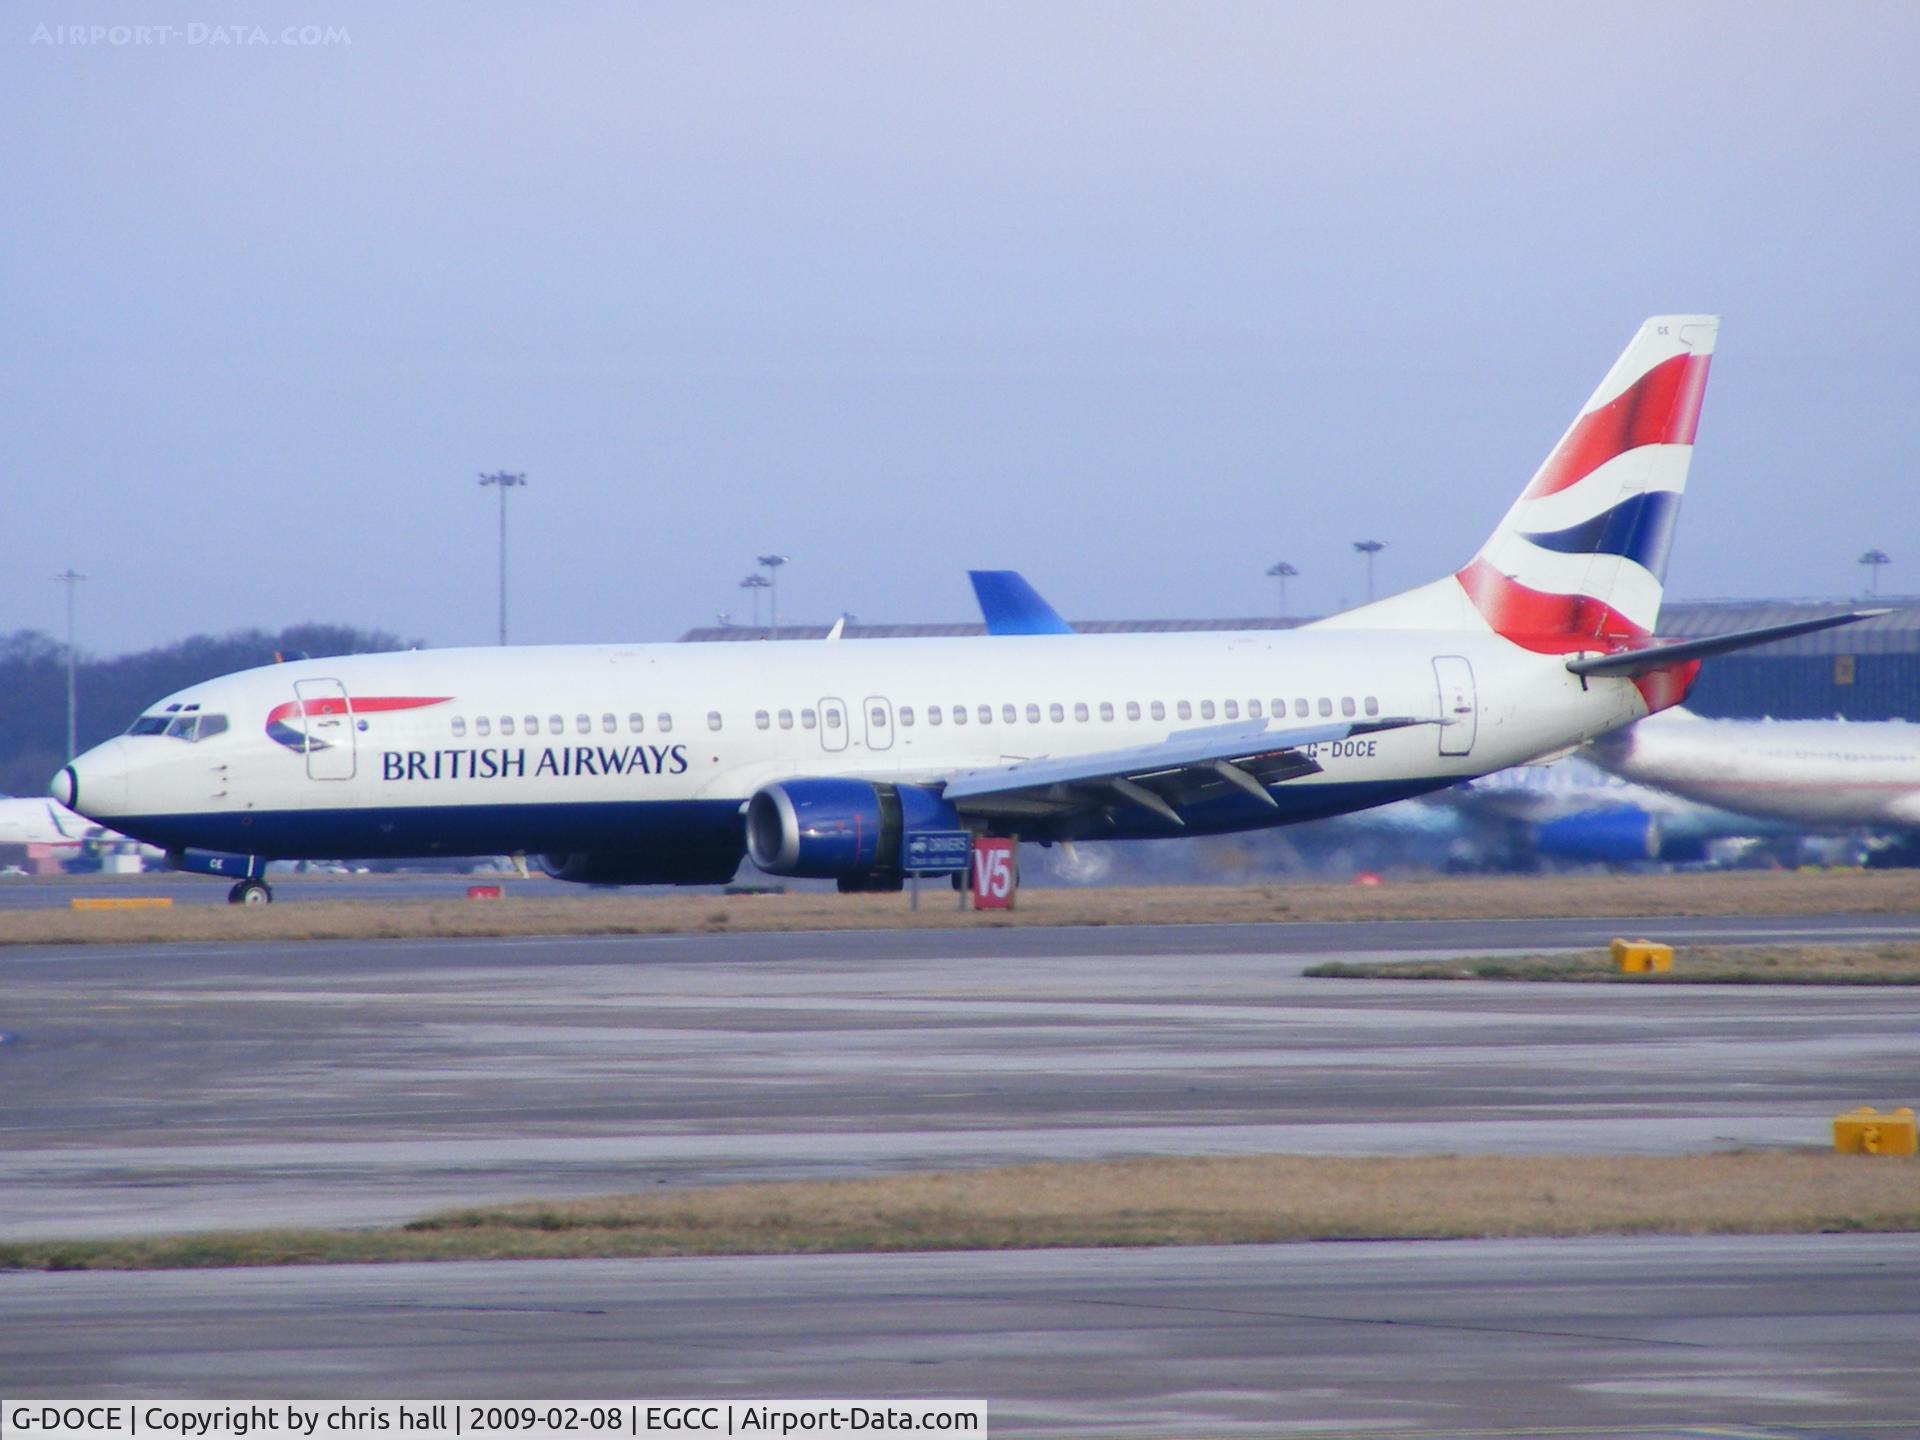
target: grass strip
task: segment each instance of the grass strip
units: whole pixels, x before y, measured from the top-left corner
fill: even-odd
[[[1896,942],[1861,946],[1690,946],[1676,949],[1671,971],[1636,974],[1620,973],[1607,952],[1537,955],[1465,957],[1456,959],[1367,962],[1330,962],[1307,968],[1302,974],[1313,978],[1611,983],[1644,985],[1731,984],[1770,985],[1920,985],[1920,943]]]
[[[1557,876],[1547,885],[1535,877],[1407,877],[1368,887],[1320,883],[1022,890],[1014,912],[959,912],[950,889],[929,885],[916,912],[905,895],[795,894],[727,896],[637,892],[583,895],[547,878],[503,881],[508,897],[500,901],[398,899],[383,901],[325,899],[326,883],[286,885],[272,906],[181,903],[165,911],[95,912],[26,908],[0,910],[0,944],[241,942],[588,935],[666,935],[869,929],[924,929],[1393,920],[1913,913],[1920,910],[1920,870]],[[131,894],[182,892],[195,878],[135,876],[119,887]]]
[[[829,1182],[761,1184],[460,1210],[380,1230],[280,1230],[118,1240],[19,1242],[0,1245],[0,1267],[43,1270],[176,1268],[370,1262],[894,1252],[1453,1238],[1912,1231],[1920,1228],[1920,1169],[1913,1160],[1792,1151],[1669,1157],[1511,1157],[1325,1158],[1281,1156],[1056,1164]]]

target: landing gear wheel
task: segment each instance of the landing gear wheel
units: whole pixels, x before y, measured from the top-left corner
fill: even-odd
[[[236,905],[263,905],[272,903],[272,893],[270,888],[264,881],[253,879],[238,881],[229,891],[229,903]]]

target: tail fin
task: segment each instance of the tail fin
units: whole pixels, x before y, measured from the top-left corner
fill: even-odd
[[[1657,623],[1670,540],[1689,466],[1718,320],[1708,316],[1659,316],[1646,321],[1477,556],[1454,577],[1490,628],[1528,649],[1555,652],[1595,647],[1593,641],[1643,638]]]

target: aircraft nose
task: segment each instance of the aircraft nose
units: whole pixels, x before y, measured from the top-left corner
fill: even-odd
[[[76,758],[56,774],[50,786],[51,795],[60,803],[90,818],[100,819],[124,813],[127,799],[128,771],[125,753],[116,739],[95,748]]]

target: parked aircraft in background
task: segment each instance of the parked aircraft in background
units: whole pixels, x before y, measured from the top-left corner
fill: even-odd
[[[1677,709],[1592,742],[1585,751],[1600,765],[1621,778],[1744,815],[1782,821],[1806,829],[1870,829],[1920,832],[1920,726],[1903,721],[1789,721],[1708,719]]]
[[[300,661],[214,679],[158,701],[127,733],[75,759],[54,779],[55,798],[168,850],[177,867],[233,877],[236,903],[269,898],[260,877],[268,859],[538,853],[556,877],[599,883],[719,883],[747,856],[773,875],[835,878],[843,889],[890,889],[971,834],[1014,834],[1041,842],[1212,834],[1287,824],[1383,805],[1579,744],[1681,700],[1704,657],[1856,618],[1848,615],[1676,643],[1654,640],[1664,568],[1717,330],[1713,317],[1661,316],[1645,323],[1477,555],[1456,575],[1293,631],[1081,635],[1049,622],[1016,587],[988,584],[981,597],[1033,632],[964,638],[802,642],[475,649]]]
[[[99,825],[51,800],[0,795],[0,845],[16,846],[31,845],[70,847],[77,852],[88,838],[103,833]]]

